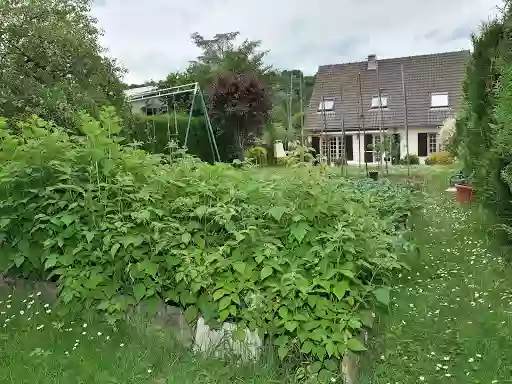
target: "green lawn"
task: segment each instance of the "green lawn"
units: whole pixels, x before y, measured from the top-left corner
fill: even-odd
[[[287,383],[283,376],[294,377],[281,370],[273,359],[265,358],[257,364],[241,365],[236,360],[230,361],[198,358],[175,343],[171,336],[160,328],[143,325],[138,320],[136,324],[121,324],[115,329],[94,317],[80,318],[58,316],[49,304],[35,292],[15,293],[3,288],[0,292],[0,383],[64,383],[109,383],[201,384],[218,383]]]
[[[503,251],[491,238],[492,223],[475,203],[472,207],[460,206],[453,202],[453,195],[444,192],[450,174],[453,170],[438,170],[430,177],[423,211],[414,219],[415,228],[412,236],[419,249],[419,257],[411,260],[412,270],[401,277],[394,291],[394,303],[388,316],[382,316],[380,324],[370,337],[369,353],[364,357],[361,384],[410,383],[512,383],[512,270]]]

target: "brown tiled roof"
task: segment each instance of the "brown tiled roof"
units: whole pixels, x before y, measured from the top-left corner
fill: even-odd
[[[452,52],[408,57],[378,60],[378,77],[382,95],[388,95],[388,108],[383,108],[382,123],[384,128],[404,127],[404,99],[402,89],[401,65],[403,64],[405,81],[407,92],[408,127],[430,127],[441,125],[446,118],[452,116],[461,107],[462,97],[462,85],[466,71],[466,66],[470,56],[470,51]],[[367,130],[378,129],[381,123],[380,109],[370,109],[372,97],[378,95],[377,78],[377,70],[367,70],[367,61],[360,62],[320,66],[316,77],[316,81],[310,103],[306,111],[306,130],[322,131],[324,123],[323,113],[318,113],[317,110],[322,97],[335,99],[334,111],[325,113],[328,130],[341,130],[342,115],[346,130],[356,130],[360,127],[361,115],[358,75],[360,72],[362,93],[362,113],[364,117],[364,124]],[[441,93],[448,92],[450,108],[431,109],[431,93]]]

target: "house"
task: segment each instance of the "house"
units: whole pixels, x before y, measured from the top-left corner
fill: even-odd
[[[421,162],[429,155],[440,150],[438,134],[444,121],[453,116],[461,108],[463,91],[462,87],[467,65],[470,55],[469,51],[451,52],[380,60],[374,55],[370,55],[366,61],[351,63],[320,66],[316,77],[316,81],[310,103],[306,113],[305,133],[314,149],[331,162],[342,158],[345,150],[345,158],[349,164],[379,163],[378,143],[387,137],[386,148],[393,141],[391,154],[395,163],[405,156],[408,147],[409,153],[419,155]]]
[[[143,99],[139,99],[150,93],[154,92],[159,88],[156,86],[145,86],[124,90],[125,97],[131,106],[132,112],[135,114],[152,115],[157,114],[164,105],[160,99],[158,98],[147,100]]]

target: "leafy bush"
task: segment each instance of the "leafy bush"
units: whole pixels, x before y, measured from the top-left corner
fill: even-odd
[[[291,150],[288,154],[286,165],[295,165],[301,163],[312,163],[315,159],[314,155],[315,151],[313,148],[305,146],[297,145]]]
[[[245,154],[245,158],[250,159],[254,161],[256,165],[262,166],[267,164],[267,151],[265,148],[261,147],[254,147],[247,149]]]
[[[419,158],[417,155],[413,154],[411,154],[404,156],[400,161],[401,166],[402,165],[409,165],[407,164],[414,165],[419,165],[420,163]]]
[[[102,110],[100,122],[82,115],[82,137],[69,136],[61,129],[35,118],[15,130],[0,129],[0,213],[1,261],[11,274],[56,280],[60,288],[60,298],[68,307],[79,305],[104,311],[114,320],[131,306],[143,300],[151,302],[158,298],[183,307],[188,320],[194,320],[200,312],[210,324],[229,320],[272,336],[281,359],[292,354],[316,361],[339,358],[348,350],[359,351],[366,349],[356,337],[362,328],[371,326],[376,304],[389,305],[389,283],[393,272],[404,267],[398,256],[407,246],[402,237],[403,224],[412,207],[411,193],[388,183],[352,182],[341,179],[330,179],[311,168],[283,169],[282,173],[237,169],[225,164],[210,165],[187,157],[170,164],[163,164],[163,157],[122,145],[116,135],[121,129],[111,110]]]
[[[156,115],[150,116],[136,115],[134,127],[127,132],[124,132],[129,140],[141,143],[141,148],[149,152],[157,154],[169,154],[169,150],[168,146],[169,140],[175,140],[180,146],[184,146],[187,127],[189,118],[188,113],[177,113],[176,118],[172,114],[168,117],[167,115]],[[203,117],[192,117],[187,145],[187,152],[199,158],[204,161],[213,162],[213,153],[209,143],[207,132],[206,124]],[[224,146],[218,131],[214,132],[221,157],[226,161],[229,157],[230,149]]]
[[[453,164],[454,160],[452,155],[448,152],[442,151],[444,152],[440,152],[434,153],[429,156],[425,159],[425,164],[428,165],[433,165],[437,164],[442,165],[448,165]]]

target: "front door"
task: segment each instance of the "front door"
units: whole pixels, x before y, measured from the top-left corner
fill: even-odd
[[[318,137],[312,137],[312,147],[315,151],[315,157],[320,156],[320,138]]]

